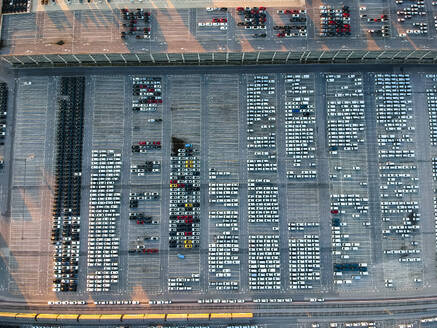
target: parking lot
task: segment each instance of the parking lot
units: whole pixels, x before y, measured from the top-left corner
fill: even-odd
[[[164,9],[139,4],[139,11],[135,8],[124,9],[107,7],[100,9],[52,11],[31,13],[24,16],[8,15],[3,19],[2,38],[4,45],[1,53],[10,54],[27,54],[71,53],[78,54],[90,50],[99,60],[112,59],[110,53],[125,53],[131,52],[136,54],[151,53],[186,53],[220,51],[224,50],[246,52],[255,50],[276,51],[281,49],[320,50],[322,46],[332,50],[341,49],[360,49],[373,50],[394,48],[411,49],[432,49],[437,41],[435,24],[437,15],[437,6],[432,4],[432,0],[399,1],[361,0],[346,4],[332,0],[317,6],[303,4],[299,5],[263,7],[171,8]]]
[[[286,298],[338,294],[351,297],[358,292],[396,295],[431,286],[433,278],[424,274],[424,268],[436,262],[430,255],[436,247],[435,231],[431,239],[422,232],[422,225],[434,226],[421,215],[434,210],[436,180],[416,179],[437,172],[435,145],[435,96],[437,80],[434,74],[329,73],[314,71],[306,73],[196,74],[91,75],[85,77],[82,186],[80,213],[80,252],[78,264],[68,264],[68,270],[77,270],[77,293],[70,289],[62,298],[84,299],[89,294],[97,299],[136,300],[154,305],[174,300],[197,300],[201,303],[217,303],[224,299],[240,300],[249,298],[262,303],[265,296]],[[23,78],[19,82],[14,179],[12,198],[11,254],[10,263],[14,276],[24,285],[40,286],[33,291],[45,295],[54,288],[62,288],[62,282],[53,282],[51,259],[54,249],[48,246],[50,222],[41,218],[51,211],[50,180],[38,172],[54,170],[56,128],[37,128],[59,105],[48,100],[49,92],[59,92],[59,78]],[[20,254],[30,240],[49,255],[30,258]],[[412,81],[426,89],[422,96],[416,95]],[[417,141],[429,143],[429,151],[418,150]],[[433,190],[428,199],[419,197],[420,190]],[[18,292],[21,286],[10,280],[10,292]],[[40,268],[37,275],[29,275],[29,265]],[[423,102],[427,105],[425,112],[414,106]],[[35,92],[48,95],[35,102]],[[429,130],[416,132],[416,124]],[[59,114],[49,119],[59,123]],[[72,221],[71,232],[79,227]]]
[[[13,157],[15,163],[12,183],[11,198],[11,218],[9,247],[11,253],[17,254],[9,258],[10,273],[14,280],[9,281],[9,292],[16,295],[24,293],[39,295],[47,294],[52,289],[51,284],[53,268],[51,264],[50,228],[51,224],[51,189],[53,185],[54,137],[54,123],[55,111],[54,102],[48,101],[50,90],[55,88],[55,79],[40,76],[39,78],[19,79],[18,84],[17,121],[15,126],[16,136],[14,147],[16,151]]]

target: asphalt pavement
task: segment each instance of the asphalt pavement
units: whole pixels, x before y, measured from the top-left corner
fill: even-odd
[[[398,66],[356,65],[328,66],[319,65],[313,66],[210,67],[177,67],[171,68],[171,76],[167,75],[169,69],[165,67],[142,68],[134,70],[129,68],[110,68],[98,69],[70,68],[50,72],[45,69],[33,69],[16,71],[22,78],[44,75],[86,75],[87,81],[85,111],[84,148],[84,168],[82,178],[86,189],[88,176],[89,154],[93,148],[105,146],[103,135],[106,131],[105,126],[98,125],[100,140],[90,141],[93,127],[92,111],[95,106],[93,80],[111,78],[107,75],[122,76],[123,86],[119,112],[123,117],[122,133],[114,131],[110,133],[109,143],[116,143],[122,145],[125,162],[122,171],[122,186],[129,185],[130,152],[132,123],[129,95],[130,91],[130,80],[126,74],[154,76],[163,76],[164,104],[162,112],[163,119],[162,186],[168,183],[169,171],[170,136],[174,133],[175,122],[170,107],[170,103],[178,104],[168,84],[179,83],[184,75],[198,74],[188,80],[195,93],[187,95],[187,99],[199,99],[183,104],[187,110],[199,106],[200,124],[199,132],[193,134],[195,139],[200,132],[201,175],[202,189],[208,185],[208,146],[211,137],[208,126],[208,78],[214,78],[215,74],[240,74],[240,95],[237,100],[239,108],[239,188],[240,270],[241,293],[227,293],[225,297],[274,297],[271,293],[248,293],[248,281],[247,266],[248,258],[247,236],[251,228],[247,221],[247,164],[246,100],[245,93],[248,74],[270,73],[277,81],[276,95],[277,113],[278,184],[280,189],[280,217],[286,217],[290,207],[295,205],[284,196],[287,189],[293,187],[284,183],[285,162],[284,113],[281,109],[283,105],[283,82],[282,73],[307,71],[314,74],[316,95],[317,161],[319,197],[320,237],[322,284],[325,297],[334,297],[338,294],[332,286],[331,228],[327,214],[330,207],[328,184],[329,160],[327,156],[326,121],[326,90],[322,73],[327,71],[350,72],[363,72],[365,88],[364,98],[369,109],[366,113],[367,152],[368,180],[375,183],[369,183],[371,230],[373,275],[376,282],[373,292],[387,295],[382,283],[381,246],[382,235],[379,221],[378,198],[378,175],[376,154],[375,115],[373,97],[373,81],[369,71],[398,71]],[[423,87],[421,71],[436,71],[435,67],[425,66],[405,66],[404,71],[411,72],[414,79],[413,90],[415,95],[413,99],[417,117],[418,145],[426,145],[418,148],[419,177],[421,178],[420,190],[429,193],[432,189],[431,184],[424,178],[430,174],[427,124],[424,98],[421,91]],[[421,197],[423,211],[423,252],[425,272],[424,280],[427,286],[434,286],[435,279],[429,268],[433,267],[435,261],[432,256],[435,252],[435,236],[432,232],[434,223],[432,208],[432,196]],[[160,258],[161,278],[160,282],[161,295],[149,295],[156,299],[163,296],[170,298],[174,295],[166,291],[168,275],[166,271],[169,261],[166,245],[168,227],[167,216],[168,193],[163,187],[161,208],[160,247],[163,247]],[[208,224],[201,226],[201,252],[199,269],[202,276],[200,292],[209,291],[205,294],[187,294],[175,295],[175,299],[188,300],[210,297],[223,297],[223,294],[207,290],[208,273],[207,248],[209,231]],[[281,259],[283,266],[281,298],[288,294],[294,298],[302,298],[310,295],[304,291],[291,292],[288,288],[288,245],[287,220],[280,220]],[[86,253],[86,209],[84,205],[82,211],[81,251]],[[128,231],[122,222],[119,232],[122,240],[120,250],[124,254],[129,240]],[[128,272],[122,270],[120,284],[117,290],[111,297],[118,297],[118,291],[124,293],[127,281]],[[394,295],[409,293],[421,293],[421,288],[394,291]],[[130,270],[125,258],[121,256],[120,263],[123,270]],[[54,146],[49,140],[45,140],[42,146],[49,150]],[[87,190],[83,191],[83,202],[88,203]],[[86,266],[85,258],[81,257],[80,267]],[[189,128],[183,127],[183,133],[190,134]],[[126,215],[127,211],[126,207],[122,207],[121,214]],[[117,116],[105,118],[111,123]],[[183,87],[177,86],[178,93],[183,92]],[[207,205],[201,212],[207,216]],[[45,161],[50,162],[50,150]],[[123,193],[125,199],[128,188],[124,188]],[[122,140],[111,140],[121,135]],[[87,298],[83,292],[77,296]],[[101,102],[98,111],[103,111]],[[361,290],[360,294],[371,294]],[[348,296],[353,297],[355,290]],[[197,127],[197,123],[188,126]],[[82,290],[85,284],[81,280]],[[205,196],[202,203],[206,204]],[[13,107],[9,113],[14,113]]]

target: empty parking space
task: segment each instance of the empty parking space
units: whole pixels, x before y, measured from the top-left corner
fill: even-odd
[[[29,44],[33,44],[35,41],[38,33],[37,18],[35,14],[30,14],[27,20],[22,20],[20,15],[10,15],[6,22],[4,24],[2,28],[2,39],[8,44],[21,44],[25,43]]]
[[[47,234],[43,231],[50,228],[50,197],[48,185],[52,178],[52,165],[51,161],[53,148],[47,147],[47,139],[50,134],[47,124],[50,120],[49,115],[54,115],[54,111],[48,112],[48,98],[49,86],[53,86],[53,81],[45,77],[34,77],[36,78],[22,79],[18,80],[18,90],[17,113],[15,132],[14,170],[11,194],[11,221],[9,247],[10,251],[9,265],[12,279],[9,283],[9,288],[12,294],[39,294],[47,292],[46,280],[48,267],[46,257],[48,245]],[[28,254],[31,249],[34,254]]]
[[[238,7],[236,11],[232,13],[235,21],[235,36],[234,34],[236,40],[245,40],[264,39],[268,38],[271,34],[270,29],[271,31],[272,23],[266,7]]]
[[[39,13],[42,26],[40,33],[42,38],[47,39],[56,39],[55,42],[60,40],[69,41],[73,39],[73,28],[75,17],[74,12],[60,12],[55,12]]]
[[[77,29],[80,34],[80,39],[85,42],[100,41],[112,41],[114,34],[118,31],[119,27],[119,22],[118,24],[117,19],[112,11],[81,11],[76,13],[74,25],[75,23],[77,25]]]
[[[427,16],[432,15],[432,11],[428,11],[424,1],[418,0],[414,1],[391,1],[390,3],[393,20],[396,25],[397,35],[402,38],[423,38],[428,37],[429,31],[429,22],[432,17]]]
[[[162,42],[163,41],[173,41],[175,40],[180,41],[185,40],[190,38],[191,34],[190,25],[190,10],[186,9],[157,9],[152,11],[152,19],[155,20],[152,27],[154,31],[152,35]]]
[[[202,40],[214,39],[215,40],[226,40],[228,33],[228,10],[220,10],[220,8],[215,9],[211,8],[206,9],[202,8],[196,9],[196,32],[195,34],[197,39]]]
[[[390,6],[368,4],[365,2],[359,7],[360,22],[362,35],[366,37],[377,38],[389,37],[392,36],[392,21],[393,17],[390,11]]]
[[[95,77],[95,84],[94,106],[93,117],[93,149],[122,149],[124,132],[122,128],[124,120],[124,96],[125,92],[124,87],[124,77]]]

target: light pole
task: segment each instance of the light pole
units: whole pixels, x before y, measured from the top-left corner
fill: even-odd
[[[34,154],[31,154],[26,157],[27,158],[21,159],[24,160],[24,175],[23,192],[22,219],[22,229],[21,238],[23,241],[24,237],[24,215],[26,196],[26,185],[27,167],[27,162],[28,160],[32,160],[34,158]]]

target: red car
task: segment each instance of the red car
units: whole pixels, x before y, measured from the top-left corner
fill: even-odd
[[[334,209],[330,211],[332,212],[330,213],[334,214],[338,214],[340,212],[338,210]]]

